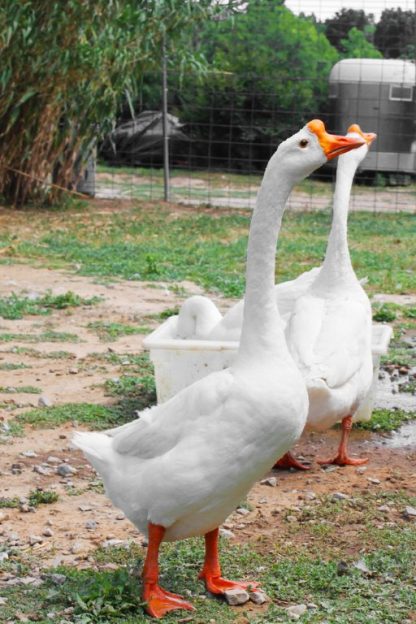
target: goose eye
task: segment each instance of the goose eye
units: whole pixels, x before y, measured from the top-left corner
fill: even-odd
[[[303,139],[299,142],[299,146],[302,148],[303,148],[307,147],[308,143],[308,140],[304,139]]]

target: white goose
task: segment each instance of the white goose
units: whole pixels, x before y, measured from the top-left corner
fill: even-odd
[[[318,275],[306,293],[296,300],[292,314],[286,328],[286,337],[290,350],[306,381],[310,403],[307,425],[307,429],[324,430],[342,421],[342,436],[337,455],[329,460],[320,460],[319,463],[345,465],[361,465],[369,459],[350,458],[347,451],[347,443],[354,415],[371,387],[373,376],[371,346],[372,323],[371,306],[367,296],[356,276],[351,263],[347,238],[347,221],[351,189],[354,175],[376,135],[371,133],[364,134],[357,124],[349,128],[347,137],[356,138],[362,137],[367,143],[355,151],[340,157],[338,162],[336,186],[334,197],[334,214],[324,262]]]
[[[302,274],[294,280],[275,285],[275,291],[279,312],[284,323],[288,322],[294,310],[296,302],[301,299],[299,306],[304,305],[306,300],[300,298],[309,294],[323,267],[326,267],[321,280],[327,280],[328,271],[336,272],[340,256],[345,262],[339,267],[342,274],[352,271],[346,234],[348,207],[353,180],[356,170],[367,154],[369,148],[376,135],[372,133],[363,133],[358,125],[354,124],[348,130],[349,135],[360,136],[367,142],[361,148],[339,158],[334,198],[334,207],[332,227],[328,243],[324,265],[313,269]],[[205,325],[203,337],[213,340],[239,340],[242,321],[244,300],[241,300],[227,311],[215,326],[215,318],[219,313],[210,316],[210,322]],[[342,437],[339,454],[333,459],[336,463],[357,465],[368,460],[355,460],[348,457],[346,446],[352,421],[351,414],[347,414],[342,421]],[[303,465],[289,452],[276,462],[275,468],[295,468],[306,471],[310,466]],[[319,414],[314,405],[316,394],[312,393],[310,397],[310,414],[306,428],[315,428],[314,422],[319,420]],[[355,379],[358,383],[356,399],[361,397],[363,388],[367,383],[365,377]],[[340,418],[337,410],[329,426],[335,424]],[[364,280],[358,282],[354,272],[352,283],[361,285]],[[368,349],[364,349],[362,353],[364,359],[368,359]],[[208,302],[213,306],[209,299],[205,298],[204,306],[208,307]],[[357,291],[361,297],[364,291],[359,287]],[[293,338],[287,335],[289,344]],[[326,318],[322,328],[325,332]],[[309,336],[309,340],[313,341],[315,336]],[[302,338],[308,340],[307,333]],[[326,418],[324,410],[322,421]],[[339,247],[338,253],[333,252]],[[207,333],[210,325],[212,329]],[[341,230],[338,223],[342,224]],[[337,291],[341,289],[341,284]]]
[[[267,166],[251,222],[247,264],[247,290],[239,352],[233,367],[210,375],[183,390],[167,402],[144,411],[137,420],[104,433],[76,433],[74,440],[103,478],[108,496],[148,538],[149,544],[143,571],[143,596],[148,614],[159,617],[174,609],[192,609],[192,604],[158,586],[158,561],[159,547],[162,540],[171,541],[205,534],[206,556],[200,576],[210,593],[221,594],[229,588],[247,587],[247,583],[232,582],[222,578],[218,556],[218,527],[246,495],[250,488],[296,440],[304,428],[308,407],[305,384],[288,351],[274,296],[274,274],[276,241],[286,201],[293,186],[330,158],[361,145],[362,139],[338,137],[327,134],[322,122],[315,120],[280,145]]]

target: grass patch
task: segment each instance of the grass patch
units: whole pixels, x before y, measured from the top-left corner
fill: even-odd
[[[37,489],[29,493],[28,501],[30,506],[34,506],[35,507],[41,504],[52,504],[58,501],[59,497],[56,492],[52,491]]]
[[[101,301],[101,297],[83,298],[69,290],[65,294],[54,295],[50,292],[38,297],[19,296],[14,293],[8,297],[0,297],[0,317],[12,320],[20,319],[27,315],[45,315],[50,314],[53,309],[61,310],[74,307],[85,306],[91,306]]]
[[[23,413],[16,416],[16,420],[23,425],[30,425],[41,428],[56,427],[67,422],[75,421],[90,426],[94,429],[105,429],[120,424],[120,414],[113,408],[87,403],[69,403],[67,404],[45,408],[37,408]]]
[[[12,246],[14,257],[42,260],[48,266],[79,266],[79,274],[103,277],[117,277],[133,280],[180,282],[190,280],[209,290],[217,290],[228,296],[242,297],[245,284],[245,259],[250,215],[223,214],[217,209],[211,213],[173,214],[171,210],[155,204],[154,210],[138,208],[120,213],[97,214],[92,207],[87,216],[69,220],[56,214],[52,233],[51,226],[52,213],[35,213],[36,237],[24,230]],[[416,276],[413,268],[416,251],[416,220],[413,215],[401,213],[390,214],[352,213],[349,220],[349,238],[353,263],[359,277],[369,276],[367,289],[371,292],[400,293],[416,291]],[[289,213],[285,216],[278,247],[276,281],[291,279],[308,269],[322,264],[331,218],[329,212]],[[7,231],[0,235],[0,245],[9,241],[10,235]]]
[[[131,354],[123,356],[114,353],[99,354],[102,358],[113,363],[121,363],[124,358],[129,358],[129,364],[139,375],[123,375],[116,379],[108,380],[105,384],[106,391],[111,396],[117,398],[117,402],[110,406],[85,403],[71,403],[45,408],[36,408],[17,415],[15,421],[21,425],[30,425],[43,428],[55,427],[67,422],[75,421],[86,425],[93,429],[105,429],[121,425],[137,417],[136,412],[156,403],[156,395],[153,371],[153,366],[147,353],[143,353],[136,355]]]
[[[395,320],[397,316],[396,311],[400,306],[390,303],[385,303],[380,305],[376,304],[373,304],[373,320],[379,322],[391,322]]]
[[[150,332],[150,328],[142,326],[135,326],[114,322],[95,321],[88,324],[87,328],[94,330],[102,341],[107,342],[115,341],[122,336],[138,334],[146,334]]]
[[[179,305],[174,307],[165,309],[156,316],[160,320],[165,320],[170,317],[179,314],[180,309]]]
[[[33,386],[27,385],[29,386],[24,386],[8,387],[0,386],[0,393],[4,393],[8,394],[13,393],[20,393],[37,394],[41,394],[42,390],[40,388]]]
[[[9,371],[23,369],[31,368],[31,366],[23,363],[19,363],[3,362],[5,363],[0,363],[0,370]]]
[[[31,334],[5,333],[0,333],[0,342],[26,342],[30,343],[51,342],[67,342],[76,343],[81,341],[77,335],[66,332],[58,332],[51,330],[47,330],[39,334]]]
[[[10,438],[17,437],[24,437],[24,432],[23,428],[21,424],[13,420],[8,420],[0,423],[0,444],[5,444],[9,442]]]
[[[313,603],[317,606],[307,611],[301,621],[309,624],[381,624],[397,624],[409,618],[416,607],[416,596],[414,588],[416,532],[413,526],[394,532],[402,536],[393,549],[380,545],[359,556],[364,559],[371,574],[364,574],[354,567],[357,556],[345,555],[344,573],[339,574],[338,561],[326,549],[322,555],[315,555],[300,548],[282,554],[279,547],[271,545],[266,552],[259,552],[256,547],[221,544],[224,576],[231,578],[259,580],[272,599],[265,610],[248,612],[245,608],[231,609],[221,600],[207,599],[203,586],[197,579],[203,558],[202,539],[194,539],[172,544],[163,544],[161,558],[161,584],[169,590],[184,594],[186,590],[192,594],[189,598],[197,610],[193,617],[194,624],[206,624],[212,620],[222,624],[245,621],[250,624],[271,624],[292,622],[282,605]],[[70,607],[74,610],[70,620],[87,624],[146,624],[149,618],[144,615],[140,594],[139,568],[143,560],[143,552],[138,546],[133,545],[125,549],[115,548],[95,551],[95,561],[99,566],[110,563],[120,566],[115,570],[78,570],[73,567],[60,567],[52,571],[66,576],[63,585],[56,585],[50,576],[40,588],[18,587],[8,588],[8,600],[0,617],[3,622],[14,617],[13,609],[17,603],[23,613],[36,612],[46,624],[55,621],[54,617],[49,620],[46,614],[57,613]],[[171,624],[184,614],[170,614],[163,620]]]
[[[42,504],[51,504],[58,501],[59,497],[57,493],[52,491],[42,490],[37,489],[29,492],[27,499],[29,506],[36,507]],[[2,497],[0,500],[0,508],[18,508],[20,504],[19,497]]]
[[[416,412],[406,412],[399,409],[395,410],[379,409],[375,409],[370,420],[368,421],[359,421],[356,426],[365,430],[390,432],[398,429],[405,423],[416,419]]]

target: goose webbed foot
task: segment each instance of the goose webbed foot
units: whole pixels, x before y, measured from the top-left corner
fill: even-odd
[[[311,466],[302,463],[294,457],[292,453],[289,451],[274,464],[273,469],[288,469],[293,468],[304,471],[306,470],[310,470]]]
[[[159,549],[165,533],[165,528],[159,525],[148,523],[148,548],[143,570],[143,590],[142,597],[146,604],[145,611],[151,616],[155,618],[161,618],[171,611],[184,609],[185,610],[194,610],[194,607],[180,596],[170,592],[160,587],[158,583],[159,573],[158,559],[159,555]]]
[[[367,458],[353,458],[344,453],[338,452],[337,455],[332,458],[323,460],[318,458],[317,463],[321,465],[334,465],[345,466],[349,465],[354,466],[359,466],[367,463],[370,460]]]
[[[347,448],[350,432],[352,428],[352,416],[350,415],[342,419],[342,424],[341,422],[342,435],[337,454],[333,458],[326,460],[317,460],[320,465],[326,465],[333,464],[341,466],[351,465],[352,466],[359,466],[368,462],[368,458],[353,458],[349,456]]]
[[[204,581],[206,589],[213,594],[218,595],[223,595],[226,591],[234,589],[243,589],[247,591],[254,591],[259,588],[259,584],[256,582],[245,582],[233,581],[225,579],[221,576],[214,576],[208,572],[202,570],[198,577],[199,579]]]
[[[164,589],[155,583],[144,583],[143,598],[146,603],[145,610],[151,616],[155,618],[161,618],[168,613],[175,610],[195,610],[192,604],[186,601],[179,595],[170,592]]]
[[[218,554],[218,548],[219,530],[217,528],[205,535],[205,558],[204,565],[198,576],[199,579],[204,581],[207,590],[213,594],[218,595],[223,595],[226,591],[234,589],[255,590],[260,586],[255,582],[246,582],[232,581],[222,578]]]

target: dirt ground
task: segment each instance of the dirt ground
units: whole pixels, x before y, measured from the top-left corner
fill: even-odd
[[[171,291],[167,285],[120,281],[109,285],[97,284],[94,280],[58,271],[13,265],[1,267],[0,296],[23,292],[41,294],[50,289],[56,294],[72,291],[82,297],[101,296],[103,301],[97,305],[53,312],[50,316],[38,316],[15,321],[1,320],[1,332],[38,334],[47,329],[77,334],[81,342],[0,343],[0,363],[23,363],[32,367],[16,370],[1,370],[1,386],[3,390],[11,387],[17,391],[0,393],[0,425],[31,406],[38,406],[39,395],[19,392],[19,386],[36,386],[55,405],[71,402],[108,403],[112,400],[105,396],[103,382],[119,373],[119,366],[97,359],[94,355],[112,350],[121,354],[141,352],[143,335],[125,336],[112,343],[104,343],[86,326],[93,321],[136,322],[141,321],[152,328],[159,323],[147,316],[178,304],[184,298]],[[58,492],[59,500],[52,504],[38,506],[33,512],[21,509],[0,509],[0,543],[13,540],[23,549],[34,554],[43,565],[67,563],[81,567],[90,565],[88,555],[97,545],[143,539],[119,510],[115,509],[103,494],[94,472],[82,455],[71,446],[72,432],[80,426],[76,423],[69,423],[54,429],[34,429],[27,425],[24,437],[17,437],[0,446],[0,497],[24,497],[37,487]],[[323,494],[356,495],[369,492],[406,490],[410,494],[416,495],[416,449],[410,445],[392,449],[388,437],[362,432],[353,432],[351,447],[352,454],[369,457],[368,465],[359,469],[351,467],[323,469],[314,460],[331,454],[336,447],[339,431],[305,435],[294,451],[311,462],[311,470],[306,473],[284,471],[269,473],[277,478],[277,486],[258,483],[249,495],[249,511],[234,513],[225,524],[225,529],[233,532],[235,541],[247,541],[287,531],[288,514],[296,514],[311,501]],[[43,354],[61,350],[72,353],[72,358],[57,359],[43,358],[35,354],[16,353],[10,345],[32,347]],[[69,476],[58,476],[56,466],[68,463],[74,469]],[[188,294],[200,292],[193,284],[183,284]],[[359,549],[359,541],[352,541],[349,547]],[[7,573],[0,573],[0,582],[7,580]],[[227,305],[226,300],[217,300],[221,308]],[[300,533],[292,539],[302,539]]]

